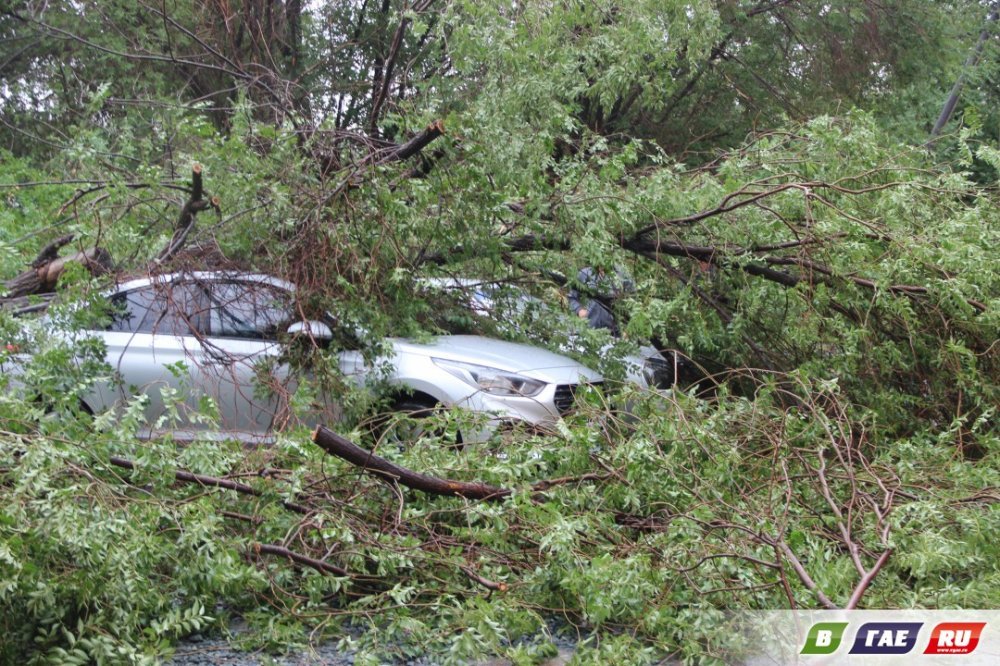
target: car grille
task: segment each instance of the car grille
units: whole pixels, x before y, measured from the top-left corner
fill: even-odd
[[[559,414],[565,414],[573,408],[575,402],[576,392],[580,385],[576,384],[569,384],[565,385],[558,385],[555,392],[554,401],[555,406]],[[595,382],[587,385],[592,386],[600,386],[602,382]]]

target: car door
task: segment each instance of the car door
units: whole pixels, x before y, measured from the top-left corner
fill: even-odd
[[[282,359],[282,347],[278,338],[283,338],[290,324],[297,320],[292,294],[265,281],[233,279],[217,279],[197,284],[208,300],[208,334],[202,341],[202,363],[195,371],[195,382],[201,392],[211,397],[218,405],[222,429],[235,434],[264,435],[272,429],[283,426],[290,417],[288,398],[295,388],[288,366]]]
[[[200,361],[199,330],[204,327],[203,316],[205,305],[201,295],[186,284],[166,281],[149,283],[111,296],[112,321],[100,335],[106,346],[106,360],[119,376],[120,382],[97,385],[91,401],[98,410],[118,407],[135,394],[145,394],[147,401],[144,414],[147,425],[146,434],[165,429],[190,427],[198,420],[191,417],[197,406],[197,397],[192,394],[194,369]]]

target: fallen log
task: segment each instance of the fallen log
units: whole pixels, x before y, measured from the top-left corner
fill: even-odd
[[[512,494],[512,490],[477,482],[465,482],[439,478],[417,473],[393,463],[356,445],[338,434],[321,425],[313,432],[312,441],[329,454],[343,459],[376,476],[399,483],[410,488],[437,495],[448,496],[456,496],[476,500],[500,500]]]
[[[43,248],[31,264],[29,269],[4,283],[4,299],[9,300],[34,295],[52,293],[67,264],[74,262],[81,264],[95,276],[110,272],[114,267],[111,255],[103,248],[98,247],[88,248],[64,257],[59,257],[57,251],[74,240],[74,234],[68,234],[52,241]]]

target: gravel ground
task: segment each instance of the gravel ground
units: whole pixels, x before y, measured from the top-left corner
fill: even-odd
[[[274,656],[259,652],[245,652],[233,649],[225,639],[209,638],[196,634],[183,639],[178,644],[173,658],[164,664],[168,666],[353,666],[354,652],[337,649],[335,641],[306,650],[282,656]],[[557,636],[552,638],[558,649],[558,655],[543,662],[542,666],[564,666],[568,664],[575,650],[575,643],[570,640]],[[433,655],[427,655],[414,659],[396,662],[401,666],[435,666],[440,663]],[[509,666],[510,662],[506,659],[492,658],[474,662],[474,666]],[[239,627],[230,628],[239,634]]]
[[[298,666],[308,664],[314,664],[328,666],[351,666],[354,661],[353,654],[340,651],[333,645],[321,646],[311,651],[277,657],[251,652],[243,652],[232,649],[226,641],[217,639],[205,639],[195,636],[184,640],[177,647],[174,657],[165,664],[172,666],[211,666],[220,665],[243,666],[255,666],[263,664],[287,666]]]
[[[225,641],[212,639],[192,642],[188,639],[179,645],[174,657],[165,664],[172,666],[215,666],[219,665],[238,666],[313,666],[352,666],[354,662],[353,654],[339,651],[334,645],[324,645],[309,651],[278,657],[271,657],[256,653],[234,651]],[[574,651],[568,646],[559,648],[558,655],[543,662],[543,666],[563,666],[569,663]],[[433,666],[439,662],[429,655],[417,659],[397,663],[407,666]],[[509,661],[497,658],[474,662],[476,666],[509,666]]]

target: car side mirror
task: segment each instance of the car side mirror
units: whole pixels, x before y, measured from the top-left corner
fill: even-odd
[[[311,320],[292,323],[288,328],[287,333],[294,337],[303,335],[311,338],[323,343],[327,343],[333,340],[333,333],[330,327],[324,322]]]

